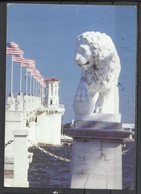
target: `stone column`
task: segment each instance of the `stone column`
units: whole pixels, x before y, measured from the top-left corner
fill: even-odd
[[[28,152],[27,141],[28,131],[26,130],[15,130],[13,131],[14,139],[14,173],[13,186],[16,187],[29,187],[28,176]]]
[[[32,104],[33,108],[32,108],[34,111],[35,107],[35,98],[37,97],[33,96],[32,99]]]
[[[51,96],[51,84],[48,84],[48,96]]]
[[[24,110],[29,110],[29,96],[28,95],[24,95]]]
[[[13,95],[12,95],[8,97],[7,102],[7,110],[12,111],[16,110],[15,109],[15,99]]]
[[[23,96],[21,92],[17,97],[17,109],[18,111],[22,111],[23,109]]]
[[[58,93],[59,87],[57,83],[56,90],[56,96],[58,96]]]
[[[53,84],[53,96],[55,96],[55,84]]]
[[[122,189],[122,143],[125,137],[126,139],[131,133],[122,129],[121,123],[101,121],[75,121],[75,127],[65,130],[66,134],[73,137],[73,142],[71,168],[71,173],[70,186],[71,188],[88,189]]]

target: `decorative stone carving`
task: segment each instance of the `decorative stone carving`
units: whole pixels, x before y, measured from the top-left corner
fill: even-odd
[[[118,89],[117,85],[121,67],[120,66],[120,60],[113,42],[109,36],[104,33],[96,32],[90,31],[92,32],[86,32],[78,36],[76,47],[76,51],[75,62],[82,70],[82,74],[74,100],[73,107],[76,115],[80,116],[91,116],[95,113],[119,114],[119,98]]]

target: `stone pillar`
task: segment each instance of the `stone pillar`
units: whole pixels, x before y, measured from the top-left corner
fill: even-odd
[[[32,102],[33,110],[35,109],[35,101],[36,97],[34,95],[33,97],[32,100],[33,98]]]
[[[27,142],[28,130],[15,130],[13,131],[14,139],[14,173],[13,186],[16,187],[29,187],[28,176],[28,151]]]
[[[53,84],[53,96],[55,96],[55,84]]]
[[[28,96],[28,107],[30,111],[32,108],[32,96]]]
[[[58,92],[59,88],[57,83],[56,90],[56,96],[58,96]]]
[[[33,108],[33,97],[31,96],[29,96],[29,110],[31,111]]]
[[[122,189],[122,143],[125,138],[129,137],[130,132],[122,129],[121,123],[101,121],[75,121],[75,127],[65,130],[66,134],[73,137],[72,159],[71,164],[71,173],[70,186],[71,188],[88,189]]]
[[[18,111],[22,111],[23,109],[23,97],[21,92],[20,95],[17,96],[17,109]]]
[[[48,96],[51,96],[51,84],[49,84],[48,87]]]
[[[7,110],[14,111],[15,109],[15,99],[13,95],[11,96],[9,96],[7,100]]]
[[[28,110],[29,108],[29,96],[28,95],[24,95],[24,110]]]

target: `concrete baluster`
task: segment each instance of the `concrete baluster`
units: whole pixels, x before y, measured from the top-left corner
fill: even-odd
[[[17,97],[17,109],[18,111],[22,111],[23,109],[23,96],[21,92]]]
[[[13,186],[16,187],[29,187],[28,176],[28,154],[27,141],[28,131],[26,130],[15,130],[13,131],[14,139],[14,173]]]

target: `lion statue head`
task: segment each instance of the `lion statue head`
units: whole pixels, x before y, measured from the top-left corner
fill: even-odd
[[[116,49],[112,40],[109,36],[104,33],[89,31],[78,36],[76,47],[75,63],[81,68],[83,73],[83,77],[87,83],[88,85],[89,90],[91,94],[97,92],[102,92],[110,88],[113,84],[117,86],[118,79],[120,72],[120,60],[117,53]]]

